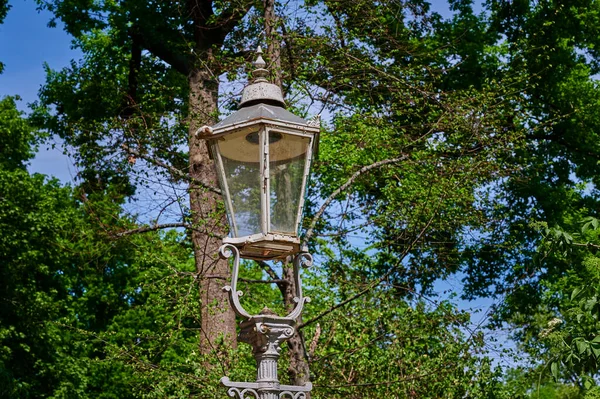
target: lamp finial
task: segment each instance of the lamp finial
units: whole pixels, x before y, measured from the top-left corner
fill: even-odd
[[[253,71],[252,75],[254,78],[253,82],[265,82],[267,81],[266,77],[268,76],[269,72],[266,68],[266,63],[262,57],[263,52],[260,44],[256,50],[257,58],[253,63],[253,65],[256,69]]]
[[[262,57],[263,52],[261,46],[256,49],[257,59],[252,63],[255,69],[251,74],[252,78],[249,78],[249,83],[244,89],[242,93],[242,98],[240,104],[240,108],[241,108],[259,103],[277,104],[275,105],[286,108],[282,92],[280,87],[268,81],[269,72],[266,68],[267,64]]]

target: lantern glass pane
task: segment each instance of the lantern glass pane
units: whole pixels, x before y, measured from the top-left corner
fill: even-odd
[[[244,130],[222,137],[217,144],[222,161],[224,174],[230,199],[230,206],[229,213],[233,237],[238,237],[261,233],[261,191],[259,129]]]
[[[270,131],[269,150],[270,198],[270,231],[278,233],[297,235],[298,231],[298,215],[303,193],[304,175],[310,141],[310,138]]]

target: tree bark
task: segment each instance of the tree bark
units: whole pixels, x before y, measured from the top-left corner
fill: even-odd
[[[280,39],[276,31],[277,24],[278,20],[275,11],[275,0],[263,0],[264,12],[264,16],[265,24],[264,22],[265,35],[267,43],[267,51],[269,63],[268,69],[269,68],[273,76],[273,83],[279,86],[283,91],[282,82],[282,76],[280,48]]]
[[[210,68],[214,63],[214,50],[208,49],[199,54],[203,62],[203,67],[193,68],[188,76],[189,88],[189,152],[190,176],[193,180],[189,187],[191,219],[193,229],[191,234],[201,300],[201,323],[200,352],[205,355],[213,354],[218,356],[237,345],[235,315],[229,304],[228,297],[222,290],[223,282],[229,279],[230,271],[228,262],[219,258],[218,251],[222,243],[220,238],[227,233],[226,217],[220,204],[220,195],[203,187],[210,186],[217,187],[217,176],[213,161],[209,157],[208,143],[203,139],[196,137],[195,133],[202,125],[212,125],[216,122],[218,91],[218,73]],[[193,182],[194,180],[202,182],[203,186]]]
[[[288,370],[289,375],[293,385],[303,386],[310,381],[310,369],[306,354],[305,346],[301,331],[296,329],[295,333],[287,342],[290,359]],[[294,308],[296,304],[293,299],[296,295],[296,291],[293,267],[290,264],[283,267],[282,279],[286,281],[284,293],[284,302],[289,313]],[[297,326],[302,324],[302,316],[300,315],[297,321]],[[310,393],[307,393],[306,398],[310,399]]]

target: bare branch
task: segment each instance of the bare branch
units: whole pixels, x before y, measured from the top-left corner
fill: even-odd
[[[138,233],[143,233],[162,229],[171,228],[177,228],[181,227],[186,228],[190,228],[191,226],[187,224],[183,223],[167,223],[165,224],[157,224],[150,226],[145,226],[117,233],[113,236],[118,237],[122,237]]]
[[[290,283],[287,280],[279,279],[266,280],[252,279],[238,277],[238,281],[250,283],[265,284],[286,284]],[[229,277],[218,275],[205,275],[201,278],[209,279],[224,280],[228,280]],[[199,273],[188,273],[188,274],[197,276]]]
[[[292,282],[280,278],[275,271],[267,262],[263,261],[255,260],[255,261],[269,276],[274,282],[276,282],[279,289],[283,297],[285,297],[286,286]]]
[[[252,283],[266,284],[270,284],[274,283],[278,285],[281,284],[288,284],[289,282],[285,280],[277,279],[279,280],[259,280],[253,279],[239,278],[238,280],[243,282]]]
[[[208,190],[217,194],[221,195],[221,190],[206,183],[194,178],[178,169],[170,165],[169,165],[158,159],[151,157],[136,150],[123,143],[121,146],[124,150],[130,154],[147,161],[155,165],[163,168],[167,170],[172,174],[176,176],[198,185]]]
[[[314,229],[319,218],[321,218],[326,209],[337,196],[344,191],[361,175],[371,170],[388,164],[400,162],[407,159],[409,155],[402,155],[401,157],[379,161],[363,167],[356,172],[341,186],[328,197],[313,218],[304,237],[303,245],[306,245],[314,233]]]
[[[380,278],[371,283],[364,289],[353,296],[337,304],[332,306],[327,310],[298,326],[298,330],[299,330],[317,321],[332,312],[359,298],[373,289],[386,280],[396,271],[399,265],[401,265],[404,259],[425,233],[433,221],[437,213],[433,212],[432,216],[427,223],[402,253],[394,266]]]
[[[155,56],[171,66],[183,75],[187,76],[191,70],[190,61],[185,55],[173,51],[174,46],[169,46],[165,36],[172,39],[179,38],[177,32],[172,31],[165,26],[155,27],[152,31],[144,29],[143,25],[135,25],[131,33],[132,38],[142,45],[146,49]]]
[[[600,249],[600,245],[593,244],[593,243],[588,242],[586,243],[572,243],[573,246],[577,246],[588,247],[598,249]]]
[[[337,304],[332,306],[327,310],[323,312],[309,320],[299,325],[297,329],[300,330],[309,325],[319,320],[329,314],[351,302],[359,298],[381,283],[390,275],[392,270],[395,270],[395,267],[394,267],[380,279],[373,283],[363,290],[359,292],[353,296]]]
[[[309,358],[313,358],[315,352],[317,347],[318,341],[320,337],[322,331],[319,323],[317,323],[315,333],[309,347],[308,356]]]
[[[275,271],[267,262],[258,260],[255,260],[255,261],[260,267],[264,269],[271,278],[275,280],[276,279],[280,279],[280,278]]]
[[[215,25],[219,26],[220,36],[220,42],[223,42],[225,38],[244,16],[247,14],[254,4],[253,1],[247,1],[241,6],[236,4],[232,4],[229,9],[223,11],[217,18]]]

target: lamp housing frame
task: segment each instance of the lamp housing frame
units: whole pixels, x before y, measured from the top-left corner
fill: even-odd
[[[308,122],[286,110],[281,103],[264,100],[255,102],[246,102],[240,109],[212,127],[212,133],[208,138],[212,158],[215,162],[230,229],[230,236],[223,238],[223,243],[233,245],[238,248],[242,257],[250,259],[262,260],[283,259],[301,252],[299,232],[312,160],[316,153],[320,126],[319,117]],[[248,136],[258,131],[259,161],[260,213],[260,232],[247,235],[240,235],[226,173],[222,155],[218,145],[220,141],[245,131],[249,132],[241,140],[249,141]],[[305,152],[301,153],[304,157],[304,167],[297,206],[293,233],[276,231],[272,227],[270,166],[275,155],[271,153],[271,144],[269,138],[271,133],[276,133],[284,139],[301,137],[309,140]],[[294,158],[279,161],[281,163],[292,162]]]

